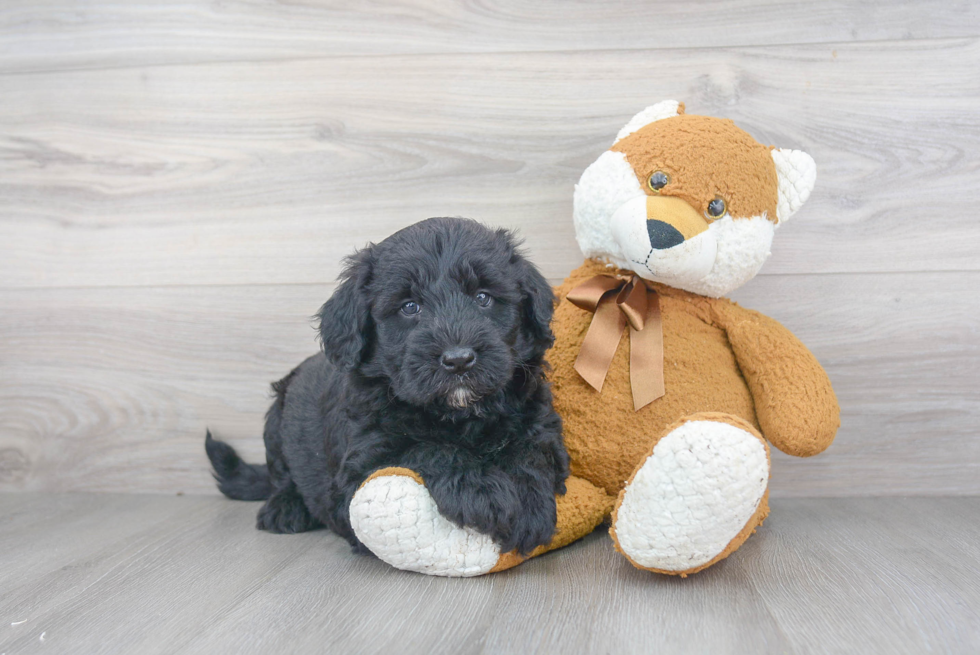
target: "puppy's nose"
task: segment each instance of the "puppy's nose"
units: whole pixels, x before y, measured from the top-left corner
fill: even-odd
[[[464,347],[454,347],[443,352],[440,361],[445,370],[455,373],[462,373],[471,368],[476,360],[476,353],[472,348]]]

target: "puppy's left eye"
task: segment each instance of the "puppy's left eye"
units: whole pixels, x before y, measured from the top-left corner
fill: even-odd
[[[406,301],[401,307],[401,312],[404,314],[409,316],[418,314],[420,312],[421,308],[419,304],[413,301]]]
[[[474,298],[478,305],[482,307],[488,307],[493,303],[493,299],[490,295],[485,292],[479,292]]]

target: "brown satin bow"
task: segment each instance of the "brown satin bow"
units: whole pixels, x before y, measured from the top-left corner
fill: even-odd
[[[663,340],[659,301],[656,291],[647,287],[643,280],[635,275],[628,279],[606,275],[597,275],[571,290],[566,298],[578,307],[595,313],[574,366],[575,370],[594,388],[600,392],[625,327],[629,324],[630,338],[630,380],[635,412],[665,394],[663,375]]]

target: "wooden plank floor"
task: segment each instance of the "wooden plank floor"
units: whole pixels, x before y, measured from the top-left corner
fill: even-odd
[[[57,495],[21,493],[0,496],[0,653],[315,653],[325,652],[580,653],[980,653],[980,498],[777,499],[770,519],[746,545],[724,563],[687,579],[660,577],[636,570],[614,552],[602,530],[572,546],[498,575],[466,580],[442,579],[395,571],[374,558],[353,555],[339,537],[323,531],[289,536],[263,534],[252,528],[256,505],[211,497],[98,494]]]

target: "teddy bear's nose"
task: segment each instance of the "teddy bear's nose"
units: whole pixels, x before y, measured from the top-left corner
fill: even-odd
[[[676,228],[665,222],[657,220],[647,220],[647,231],[649,236],[651,247],[655,249],[665,249],[670,248],[684,242],[685,238]]]

